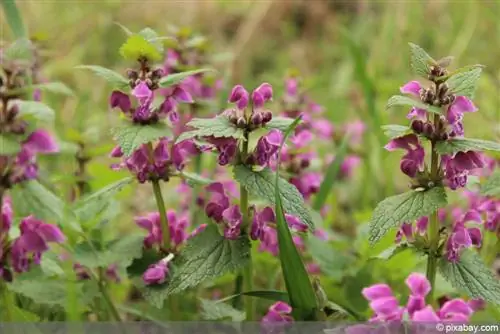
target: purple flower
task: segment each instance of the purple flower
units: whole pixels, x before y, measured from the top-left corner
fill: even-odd
[[[11,227],[13,218],[13,212],[10,198],[6,196],[3,200],[1,213],[0,230],[0,244],[2,244],[3,238],[3,237],[7,235]],[[0,245],[0,252],[2,247]]]
[[[468,112],[476,112],[478,108],[476,108],[471,100],[464,96],[458,96],[448,108],[446,117],[448,122],[452,128],[452,135],[457,136],[463,136],[464,133],[462,121],[463,117],[463,113]]]
[[[122,112],[126,114],[130,113],[132,106],[130,98],[128,95],[120,91],[113,91],[110,97],[109,102],[111,108],[116,108],[116,107],[120,108]]]
[[[266,135],[262,137],[258,140],[257,145],[252,156],[254,161],[261,166],[265,166],[269,165],[271,159],[274,157],[278,150],[283,137],[282,132],[276,129],[273,129]]]
[[[484,166],[484,162],[480,153],[472,151],[465,152],[457,152],[453,158],[447,155],[442,156],[442,165],[444,165],[446,184],[450,189],[455,190],[461,187],[465,187],[467,183],[468,175]]]
[[[423,89],[421,85],[418,81],[411,81],[406,84],[400,88],[401,93],[408,94],[412,95],[417,98],[420,99],[420,94]],[[407,116],[408,119],[413,119],[426,120],[427,114],[426,110],[414,107],[410,110],[410,111]]]
[[[317,172],[305,172],[293,177],[289,181],[297,188],[304,198],[304,199],[308,199],[313,194],[318,193],[321,183],[323,179],[323,175]]]
[[[141,105],[143,105],[150,102],[153,97],[153,92],[148,86],[145,81],[140,81],[135,87],[132,91],[132,95],[136,97]]]
[[[400,164],[400,168],[403,173],[411,177],[415,177],[418,172],[422,170],[424,164],[425,154],[424,148],[420,144],[419,140],[417,136],[413,134],[402,136],[391,140],[385,147],[389,151],[393,151],[397,149],[403,149],[408,152],[403,156]]]
[[[42,253],[49,250],[48,243],[52,242],[57,243],[62,243],[65,239],[64,235],[58,227],[44,222],[33,217],[32,215],[23,219],[20,224],[20,230],[21,234],[13,243],[11,251],[13,267],[16,272],[23,272],[29,269],[30,260],[29,256],[32,255],[33,262],[39,264],[41,259]]]
[[[266,324],[279,323],[286,323],[294,321],[291,315],[290,315],[292,311],[292,307],[286,303],[281,301],[278,301],[270,307],[266,315],[262,319],[262,323]]]
[[[262,211],[258,212],[254,209],[254,214],[252,223],[251,227],[251,231],[250,235],[253,240],[257,240],[261,238],[264,232],[265,227],[267,223],[275,223],[275,215],[273,209],[269,207],[265,207]]]
[[[229,197],[225,193],[223,184],[219,182],[215,183],[212,183],[205,188],[211,195],[206,207],[205,206],[205,211],[208,217],[213,219],[217,222],[222,222],[223,218],[223,212],[230,207]]]
[[[245,109],[248,105],[249,101],[249,94],[247,90],[241,85],[238,85],[234,86],[229,97],[228,102],[232,103],[236,103],[238,109],[241,110]]]
[[[462,219],[458,221],[454,224],[452,232],[447,241],[446,247],[448,260],[454,262],[458,261],[460,257],[460,251],[465,248],[468,248],[473,246],[477,247],[481,247],[482,236],[481,229],[477,227],[466,227],[466,222],[472,222],[476,224],[482,224],[482,218],[478,211],[470,211],[463,215]]]
[[[161,228],[160,217],[158,212],[153,212],[155,213],[150,213],[145,216],[139,217],[134,218],[136,224],[140,227],[148,231],[148,235],[144,238],[144,246],[149,249],[155,245],[161,244],[162,240],[162,233]]]
[[[226,239],[235,240],[239,238],[240,232],[240,228],[242,221],[242,215],[239,206],[233,205],[223,211],[225,212],[222,213],[224,225],[224,235]]]
[[[165,282],[168,276],[169,270],[167,261],[162,260],[162,261],[152,265],[144,272],[143,276],[143,280],[146,285],[150,285],[161,284]]]
[[[219,165],[224,166],[232,162],[232,161],[236,155],[237,151],[237,141],[233,138],[224,138],[206,137],[205,139],[216,148],[219,153],[218,161]]]

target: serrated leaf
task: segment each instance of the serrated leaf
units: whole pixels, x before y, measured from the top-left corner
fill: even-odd
[[[475,250],[467,249],[461,253],[459,262],[450,262],[444,257],[439,260],[439,268],[441,273],[446,280],[451,283],[453,287],[466,293],[472,298],[478,298],[500,305],[500,284],[497,278],[493,275],[492,270],[485,265],[478,253]]]
[[[191,76],[202,73],[206,72],[215,71],[212,69],[207,69],[209,68],[205,69],[200,69],[189,71],[172,74],[162,77],[159,81],[159,86],[163,88],[170,87],[174,85],[176,85],[180,83],[185,79]]]
[[[26,63],[33,61],[33,44],[29,39],[25,38],[20,38],[8,46],[3,52],[3,61],[21,62]]]
[[[385,135],[391,139],[397,138],[405,135],[411,132],[411,129],[407,126],[400,125],[394,124],[390,124],[392,125],[386,125],[382,126],[382,130],[383,130]]]
[[[436,61],[421,47],[413,43],[409,43],[410,49],[410,63],[414,73],[423,77],[427,78],[427,76],[430,72],[430,66],[435,65]]]
[[[242,165],[236,165],[233,170],[235,180],[246,188],[251,195],[262,199],[271,204],[275,204],[276,197],[274,195],[274,183],[275,173],[267,168],[261,171],[253,171],[246,166]],[[284,179],[279,178],[279,186],[281,198],[285,212],[297,217],[304,223],[308,225],[311,230],[314,230],[314,225],[310,211],[306,206],[302,196],[295,186]]]
[[[411,191],[398,195],[386,198],[378,204],[374,211],[369,225],[370,235],[369,239],[371,246],[379,241],[390,229],[400,227],[403,222],[411,222],[423,216],[428,216],[440,208],[447,204],[447,199],[445,190],[441,187],[435,187],[425,191]]]
[[[394,256],[400,253],[409,249],[409,245],[406,243],[399,243],[401,244],[396,244],[389,247],[377,255],[374,256],[369,259],[372,259],[388,260],[390,259]]]
[[[482,186],[481,189],[481,194],[484,196],[495,196],[500,197],[500,170],[498,170],[490,176]]]
[[[248,236],[242,236],[236,240],[228,240],[219,233],[217,226],[213,225],[209,225],[201,232],[188,240],[185,246],[173,261],[175,269],[169,282],[158,286],[147,286],[144,292],[145,298],[156,307],[161,307],[165,298],[170,295],[181,292],[189,288],[197,286],[207,280],[215,279],[229,272],[233,272],[246,266],[250,259],[250,250],[251,246]]]
[[[49,279],[41,277],[35,280],[26,279],[22,280],[18,278],[8,285],[8,289],[31,299],[35,302],[42,305],[59,305],[65,307],[68,301],[67,296],[67,285],[62,281]],[[79,296],[79,302],[85,305],[92,301],[92,296],[87,293],[90,286],[90,283],[83,282],[78,284],[78,288],[77,292]]]
[[[316,295],[300,255],[295,245],[288,225],[286,221],[282,198],[282,194],[288,192],[281,189],[282,180],[279,176],[277,171],[273,177],[274,183],[275,208],[279,253],[280,262],[286,287],[292,308],[292,313],[297,320],[315,320],[318,306]],[[298,118],[292,124],[285,133],[281,144],[279,150],[278,156],[281,157],[281,150],[287,138],[299,122],[300,118]],[[281,164],[278,159],[278,166]]]
[[[53,109],[47,105],[41,102],[31,101],[18,100],[14,102],[18,106],[19,112],[18,116],[23,117],[31,117],[37,120],[44,121],[51,121],[55,118],[55,113]]]
[[[66,207],[64,202],[58,197],[36,180],[33,180],[17,184],[11,191],[12,201],[16,215],[24,217],[24,216],[33,215],[37,218],[48,221],[52,221],[63,222],[65,217]]]
[[[108,206],[111,198],[112,198],[125,187],[133,181],[133,177],[127,177],[111,184],[92,194],[86,196],[74,204],[73,209],[76,215],[80,222],[85,222],[93,219],[100,215]]]
[[[87,69],[91,71],[98,76],[105,79],[107,81],[114,87],[122,90],[130,88],[128,80],[120,74],[110,69],[95,65],[82,65],[75,67],[81,69]]]
[[[446,82],[449,88],[449,91],[458,96],[465,96],[473,100],[476,88],[482,72],[482,67],[475,67],[467,71],[458,73],[450,77]]]
[[[59,94],[70,96],[74,96],[74,92],[67,86],[64,83],[60,82],[47,82],[49,83],[44,83],[28,86],[24,89],[30,89],[34,90],[37,89],[43,91]]]
[[[436,149],[439,154],[454,154],[458,152],[477,151],[500,151],[500,144],[496,142],[478,139],[464,138],[454,138],[446,141],[439,142],[436,146]]]
[[[313,209],[316,211],[320,211],[324,206],[341,170],[341,166],[347,152],[348,145],[349,141],[349,135],[345,135],[341,143],[336,152],[335,158],[329,165],[322,181],[318,192],[315,196],[313,204]]]
[[[245,320],[246,318],[245,312],[243,312],[234,308],[229,305],[214,300],[200,299],[200,305],[202,310],[201,314],[202,320],[228,320],[236,322],[240,322]]]
[[[271,129],[277,129],[285,132],[294,121],[294,119],[285,117],[273,116],[273,118],[267,123],[265,127]]]
[[[193,173],[186,172],[182,171],[180,175],[183,180],[185,180],[188,185],[192,187],[198,185],[208,185],[214,182],[213,180],[209,179],[197,174]]]
[[[159,123],[151,125],[141,125],[133,123],[125,123],[120,126],[111,129],[111,133],[114,139],[116,140],[125,156],[129,156],[143,144],[157,140],[163,137],[169,136],[171,132],[165,123]]]
[[[177,138],[176,143],[182,142],[182,141],[198,137],[199,138],[212,136],[216,138],[227,138],[244,139],[244,133],[242,129],[237,128],[234,124],[230,123],[227,117],[221,116],[206,119],[196,118],[187,123],[187,127],[188,126],[196,129],[189,131],[183,133]]]
[[[141,58],[145,58],[151,61],[157,61],[161,60],[162,56],[161,54],[155,46],[155,45],[148,41],[142,36],[138,34],[133,35],[129,36],[125,43],[121,46],[119,51],[121,56],[128,60],[136,61]]]
[[[19,141],[12,135],[6,134],[1,134],[0,137],[0,156],[3,155],[16,155],[21,149],[21,145]]]
[[[438,107],[429,105],[424,103],[423,102],[407,96],[406,96],[397,95],[393,96],[388,100],[386,108],[388,109],[393,107],[396,106],[409,106],[416,107],[420,109],[423,109],[429,112],[437,114],[441,114],[442,110]]]
[[[145,38],[145,39],[155,47],[160,54],[163,54],[164,50],[163,44],[160,37],[158,33],[152,29],[148,27],[142,29],[138,34]]]
[[[134,260],[141,257],[144,243],[144,235],[135,234],[122,237],[110,242],[103,247],[101,247],[97,244],[88,242],[84,242],[79,244],[74,247],[73,258],[74,261],[88,268],[107,267],[114,264],[126,266],[131,265]]]

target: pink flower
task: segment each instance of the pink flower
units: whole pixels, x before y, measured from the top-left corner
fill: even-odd
[[[417,172],[422,170],[424,162],[425,157],[425,153],[424,149],[420,144],[420,142],[417,136],[413,134],[409,134],[402,137],[395,138],[390,141],[385,147],[388,151],[393,151],[397,149],[403,149],[408,152],[403,156],[400,164],[400,168],[403,173],[413,178],[416,176]]]

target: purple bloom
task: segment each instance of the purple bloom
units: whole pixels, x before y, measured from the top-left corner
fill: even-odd
[[[11,227],[13,218],[13,213],[12,208],[11,201],[9,197],[5,197],[3,200],[1,214],[2,214],[0,224],[0,245],[2,244],[3,236],[6,236]],[[1,248],[0,246],[0,250],[1,252]]]
[[[467,184],[468,175],[478,169],[482,168],[484,164],[481,154],[477,152],[471,151],[466,152],[460,152],[456,153],[454,157],[446,156],[448,155],[442,156],[442,163],[445,167],[444,166],[445,171],[446,185],[453,190],[463,187]]]
[[[258,140],[257,145],[255,149],[253,154],[253,158],[256,163],[261,166],[265,166],[269,165],[271,159],[274,157],[278,150],[283,137],[282,132],[276,129],[273,129],[266,135],[262,137]]]
[[[232,103],[236,103],[238,109],[241,110],[245,109],[248,105],[249,101],[249,94],[247,90],[242,86],[241,85],[237,85],[235,86],[234,86],[229,97],[228,102]]]
[[[132,106],[130,98],[128,95],[120,91],[113,91],[110,97],[109,103],[111,108],[116,108],[116,107],[120,108],[122,112],[126,114],[130,113]]]
[[[360,120],[355,120],[357,121],[350,122],[344,125],[344,130],[345,134],[349,135],[349,139],[351,144],[356,146],[361,144],[363,140],[363,136],[366,130],[366,126],[365,123]]]
[[[400,88],[400,91],[405,94],[409,94],[420,99],[420,94],[423,89],[421,85],[418,81],[411,81],[406,84]],[[415,119],[426,120],[427,114],[426,110],[414,107],[410,110],[410,111],[407,116],[408,119]]]
[[[32,255],[32,261],[39,265],[41,259],[42,253],[49,249],[48,244],[49,242],[61,243],[66,239],[60,229],[56,226],[48,224],[31,216],[30,216],[23,219],[20,224],[20,230],[21,234],[13,243],[11,252],[13,267],[16,272],[26,272],[29,268],[30,260],[29,256]]]
[[[270,307],[266,315],[262,319],[262,323],[267,324],[278,323],[282,323],[282,322],[286,323],[294,321],[291,315],[292,310],[291,306],[284,302],[278,301]]]
[[[478,111],[471,100],[464,96],[458,96],[448,108],[446,117],[448,122],[452,128],[452,134],[458,136],[463,136],[464,133],[462,121],[463,117],[463,113],[468,112],[473,112]]]
[[[237,240],[240,234],[240,228],[242,221],[242,215],[239,206],[233,205],[225,210],[222,214],[223,218],[223,222],[225,223],[224,235],[226,239]]]
[[[400,164],[400,168],[403,173],[411,177],[415,177],[418,172],[422,170],[424,164],[425,154],[424,148],[420,144],[419,140],[417,136],[413,134],[409,134],[402,137],[395,138],[390,141],[385,147],[388,151],[393,151],[397,149],[403,149],[408,152],[403,156]]]
[[[150,285],[161,284],[165,282],[168,276],[169,270],[167,261],[162,260],[162,261],[152,265],[144,272],[143,276],[143,280],[146,285]]]
[[[145,81],[140,81],[140,83],[136,85],[134,89],[132,91],[132,95],[136,97],[139,101],[140,105],[143,105],[150,102],[153,97],[153,92],[148,86]]]
[[[223,184],[219,182],[215,183],[212,183],[205,188],[211,195],[206,207],[205,206],[205,211],[208,217],[213,219],[217,222],[222,222],[223,218],[223,212],[230,206],[229,197],[225,193]]]
[[[233,138],[224,138],[206,137],[205,139],[216,148],[219,153],[218,161],[219,165],[224,166],[232,162],[233,158],[236,156],[237,150],[237,141]]]
[[[275,215],[273,209],[269,207],[265,207],[262,211],[258,212],[254,209],[254,214],[252,223],[251,227],[251,231],[250,235],[253,240],[259,240],[263,234],[264,230],[267,223],[275,223]]]
[[[459,260],[461,249],[472,247],[472,246],[479,247],[481,246],[482,236],[481,229],[477,227],[466,227],[466,222],[472,222],[476,224],[482,224],[482,218],[478,211],[468,211],[462,218],[454,224],[452,232],[447,241],[446,247],[448,260],[454,262]]]

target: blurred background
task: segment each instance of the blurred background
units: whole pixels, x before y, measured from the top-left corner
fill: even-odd
[[[335,124],[360,119],[368,126],[360,153],[363,162],[350,183],[338,185],[331,202],[332,213],[327,214],[347,226],[365,223],[369,219],[375,204],[386,196],[407,190],[407,178],[399,170],[400,155],[387,153],[383,148],[387,141],[379,127],[384,124],[407,124],[405,108],[385,109],[389,97],[399,93],[399,87],[414,78],[409,65],[409,41],[421,46],[436,59],[450,55],[455,57],[452,68],[478,63],[486,66],[474,101],[480,112],[465,116],[466,136],[499,141],[500,134],[500,1],[404,1],[323,1],[317,0],[289,1],[223,1],[211,0],[189,1],[147,1],[21,0],[17,2],[29,31],[41,47],[43,77],[64,82],[75,91],[76,97],[47,96],[46,102],[59,112],[54,130],[64,145],[66,158],[46,158],[46,175],[67,197],[72,196],[63,184],[74,182],[79,170],[77,155],[82,144],[92,159],[86,166],[85,177],[90,187],[95,190],[128,174],[110,170],[107,156],[113,145],[109,131],[118,115],[108,109],[108,98],[111,90],[105,81],[74,67],[83,64],[105,66],[122,73],[133,65],[121,58],[117,51],[127,36],[117,22],[134,32],[149,27],[166,36],[171,26],[186,27],[206,37],[212,56],[211,62],[225,82],[218,110],[224,109],[228,90],[235,84],[244,84],[249,90],[264,81],[270,82],[278,93],[284,90],[284,79],[290,68],[300,72],[309,95],[324,108],[327,116]],[[116,226],[120,229],[134,228],[129,212],[137,213],[154,207],[149,187],[136,187],[121,194],[120,203],[129,209],[120,211]],[[389,276],[400,283],[417,262],[406,263],[402,270],[400,258],[389,262],[382,270],[389,270]],[[359,289],[375,279],[371,278],[350,284],[360,300]],[[3,18],[0,24],[1,39],[10,40],[10,32]],[[376,275],[369,266],[355,267],[367,277]],[[173,192],[166,192],[166,201],[173,207],[177,200]],[[362,275],[352,270],[331,279],[340,281],[344,275]],[[394,241],[392,235],[379,246],[381,250]]]

